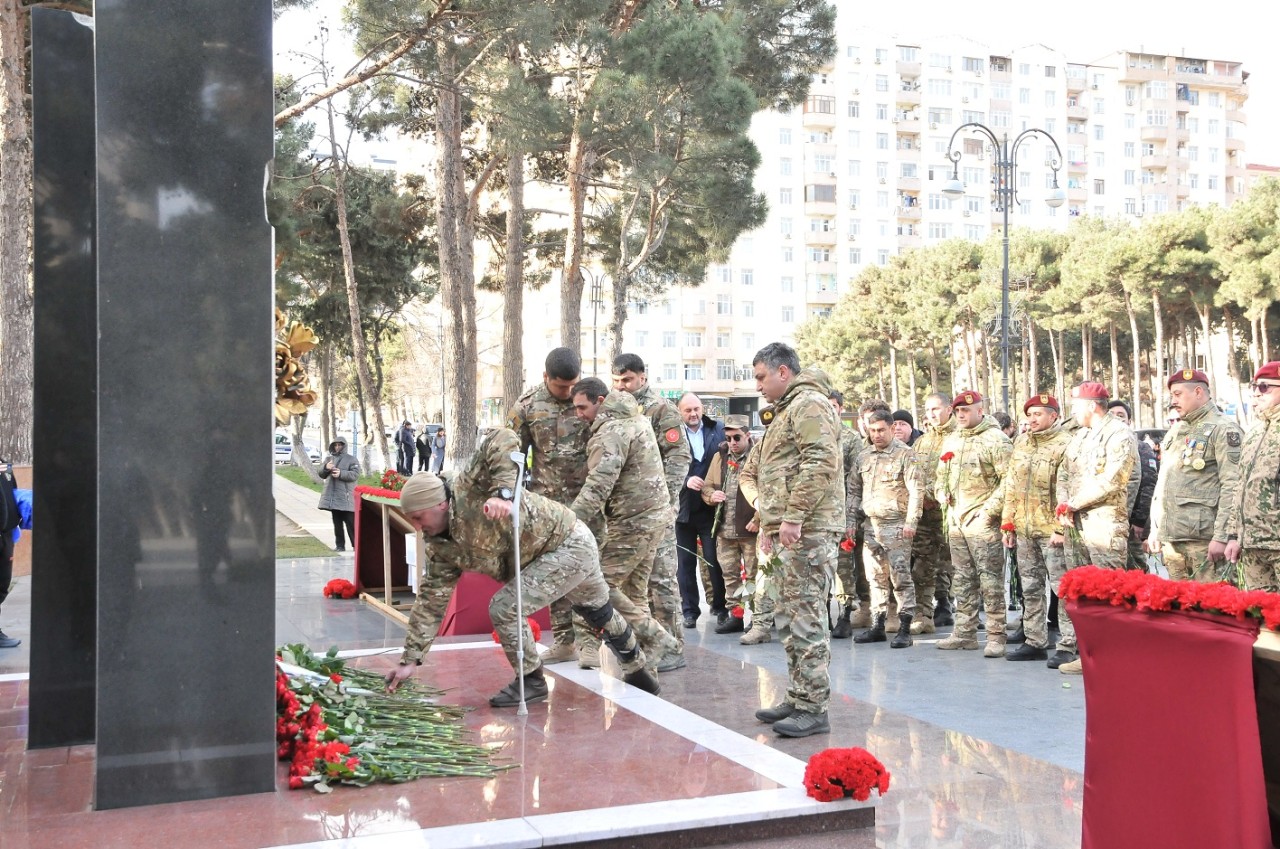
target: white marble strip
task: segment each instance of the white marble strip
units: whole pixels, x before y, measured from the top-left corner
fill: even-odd
[[[29,673],[23,672],[21,673],[10,673],[0,674],[0,683],[17,682],[29,680]]]

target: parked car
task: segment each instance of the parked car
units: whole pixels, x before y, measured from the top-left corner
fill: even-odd
[[[283,464],[290,462],[292,451],[292,443],[291,438],[288,434],[276,432],[274,436],[274,463]],[[314,444],[304,441],[303,445],[309,459],[313,463],[320,463],[321,455],[318,449]]]

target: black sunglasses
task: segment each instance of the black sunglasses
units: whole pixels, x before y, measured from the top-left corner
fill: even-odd
[[[733,441],[735,442],[740,441],[746,438],[746,436],[742,434],[727,434],[726,436],[729,441]]]
[[[1254,392],[1261,394],[1264,394],[1272,389],[1280,388],[1280,384],[1276,384],[1261,382],[1256,382],[1249,385]]]

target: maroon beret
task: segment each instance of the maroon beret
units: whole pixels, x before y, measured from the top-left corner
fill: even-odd
[[[1105,402],[1109,400],[1109,391],[1104,384],[1097,382],[1089,381],[1081,384],[1072,389],[1072,398]]]
[[[952,406],[957,407],[973,405],[982,403],[984,399],[978,392],[966,390],[957,394],[953,402]]]
[[[1173,372],[1167,382],[1167,387],[1171,389],[1176,383],[1192,383],[1196,382],[1208,385],[1210,380],[1204,371],[1197,369],[1184,369]]]
[[[1280,380],[1280,361],[1272,361],[1265,364],[1257,370],[1253,378],[1255,382],[1261,380]]]
[[[1031,407],[1042,407],[1050,409],[1056,413],[1060,413],[1060,406],[1058,401],[1054,396],[1047,394],[1032,395],[1025,404],[1023,410],[1026,415]]]

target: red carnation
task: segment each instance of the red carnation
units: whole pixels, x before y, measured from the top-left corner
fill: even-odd
[[[736,605],[731,611],[731,616],[740,619],[744,618],[745,613],[744,608],[740,605]]]
[[[1062,502],[1057,507],[1055,511],[1056,516],[1060,517],[1074,511],[1072,510],[1067,502]]]
[[[940,461],[946,463],[950,462],[955,456],[953,452],[948,451],[940,456]]]
[[[846,537],[847,538],[842,539],[839,546],[842,551],[848,552],[852,552],[855,547],[854,541]]]
[[[890,774],[881,762],[865,749],[858,748],[838,749],[833,748],[819,752],[811,757],[805,769],[804,780],[807,794],[820,801],[833,801],[849,795],[859,801],[866,801],[874,788],[882,797],[889,788]]]
[[[1014,523],[1010,522],[1004,522],[1000,527],[1000,531],[1012,533],[1016,531]]]

